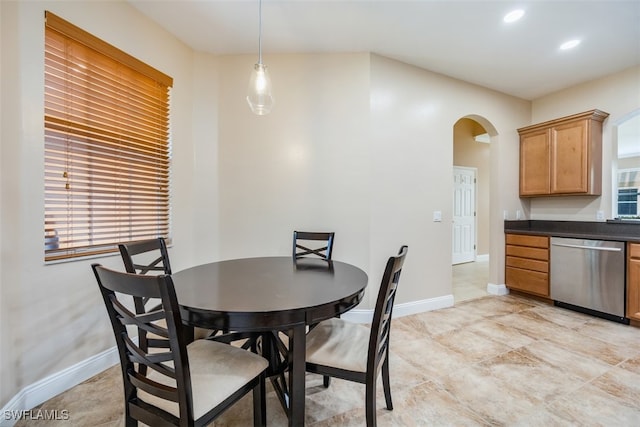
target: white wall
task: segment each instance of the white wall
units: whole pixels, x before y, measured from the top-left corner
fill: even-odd
[[[371,249],[371,266],[381,265],[390,250],[405,242],[410,247],[397,300],[400,303],[425,300],[451,294],[451,269],[453,138],[453,127],[460,118],[470,116],[492,131],[491,158],[491,250],[490,281],[495,284],[504,284],[504,244],[502,210],[519,208],[520,204],[512,177],[517,174],[518,139],[515,129],[528,122],[530,115],[528,102],[382,57],[373,55],[371,69],[371,132],[373,144],[372,204]],[[432,215],[435,210],[442,211],[442,222],[432,222]],[[481,118],[491,123],[481,122]]]
[[[596,221],[596,214],[598,210],[604,211],[605,218],[612,218],[612,193],[614,175],[611,170],[617,156],[617,146],[613,140],[613,128],[623,117],[640,108],[640,67],[635,67],[619,73],[600,79],[573,87],[533,101],[532,106],[532,123],[537,123],[594,109],[600,109],[610,114],[603,125],[603,144],[602,195],[598,197],[568,197],[531,199],[530,210],[530,219]]]
[[[250,70],[256,58],[251,55],[218,57],[219,95],[219,182],[220,258],[269,254],[283,255],[291,252],[291,233],[295,229],[336,231],[334,258],[358,265],[369,274],[368,296],[359,308],[372,308],[385,261],[405,243],[410,249],[397,302],[406,303],[451,295],[451,182],[453,159],[453,126],[459,118],[472,114],[486,116],[504,136],[504,150],[496,136],[496,164],[501,156],[517,158],[518,146],[516,128],[529,123],[529,103],[382,57],[366,54],[268,55],[263,60],[270,69],[277,104],[270,115],[254,116],[244,100]],[[520,208],[516,189],[502,195],[512,206]],[[444,211],[443,223],[431,222],[433,209]],[[517,162],[509,161],[503,173],[517,174]],[[502,213],[492,232],[502,239]],[[496,196],[496,210],[501,213],[504,206],[501,197]],[[498,260],[495,283],[500,283],[501,268]]]
[[[10,76],[16,76],[7,72],[5,64],[11,63],[14,56],[14,50],[6,48],[2,42],[9,39],[9,34],[13,31],[12,20],[6,19],[9,13],[3,13],[4,8],[0,4],[0,255],[0,379],[8,375],[8,363],[5,363],[9,355],[9,348],[5,339],[8,334],[9,319],[7,315],[8,309],[4,295],[7,288],[2,284],[7,283],[3,269],[5,251],[10,249],[5,243],[5,224],[4,199],[3,194],[9,190],[10,176],[6,174],[5,155],[5,145],[3,141],[7,140],[10,136],[8,128],[4,126],[5,118],[9,114],[5,111],[9,105],[4,101],[9,99],[9,88],[6,83]],[[10,384],[0,380],[0,405],[7,401],[4,396],[9,396],[13,390]],[[13,95],[11,99],[17,99]]]
[[[276,103],[270,115],[258,116],[252,114],[245,99],[250,72],[257,57],[253,55],[228,56],[220,57],[219,163],[218,167],[220,190],[219,217],[222,225],[219,238],[222,258],[267,255],[290,255],[293,230],[336,231],[333,259],[347,261],[368,270],[369,226],[369,169],[368,54],[300,54],[296,55],[269,55],[262,58],[270,70]]]

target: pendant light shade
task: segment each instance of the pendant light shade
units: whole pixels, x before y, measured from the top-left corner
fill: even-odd
[[[271,82],[267,67],[259,61],[254,66],[253,72],[251,74],[248,88],[247,101],[252,111],[258,115],[265,115],[270,112],[274,104],[274,99],[271,90]]]
[[[247,95],[246,99],[253,113],[260,115],[265,115],[269,113],[273,107],[275,101],[272,94],[271,80],[266,66],[262,62],[261,42],[262,22],[262,1],[259,1],[259,54],[258,63],[256,63],[250,77]]]

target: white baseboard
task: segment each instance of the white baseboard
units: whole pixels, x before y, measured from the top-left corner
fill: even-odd
[[[0,421],[0,427],[11,427],[18,421],[17,416],[21,411],[26,411],[44,402],[82,382],[119,363],[117,348],[114,346],[77,364],[63,370],[26,387],[10,400],[2,410]]]
[[[488,293],[492,295],[508,295],[509,293],[509,289],[507,288],[505,284],[500,284],[500,285],[489,283],[487,285],[487,293]]]
[[[475,261],[478,262],[488,262],[489,260],[489,254],[479,254],[481,255],[476,255],[476,257]]]
[[[424,300],[408,302],[409,303],[396,304],[393,309],[393,316],[396,318],[419,313],[431,311],[443,308],[452,307],[454,304],[454,300],[453,295],[445,295],[447,296],[438,297]],[[344,319],[356,323],[371,323],[373,316],[373,309],[352,309],[340,317]]]

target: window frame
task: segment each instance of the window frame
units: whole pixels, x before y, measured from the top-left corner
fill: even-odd
[[[117,243],[163,237],[170,242],[171,184],[170,90],[173,84],[172,78],[48,11],[45,11],[45,219],[45,262],[69,260],[117,252]]]

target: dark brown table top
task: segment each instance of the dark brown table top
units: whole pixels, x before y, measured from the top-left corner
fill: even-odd
[[[352,308],[361,301],[368,281],[366,273],[353,265],[337,261],[328,261],[312,258],[302,258],[295,261],[290,257],[262,257],[220,261],[189,268],[172,275],[183,318],[188,324],[208,328],[227,328],[233,330],[278,329],[301,323],[311,324],[342,313]]]

